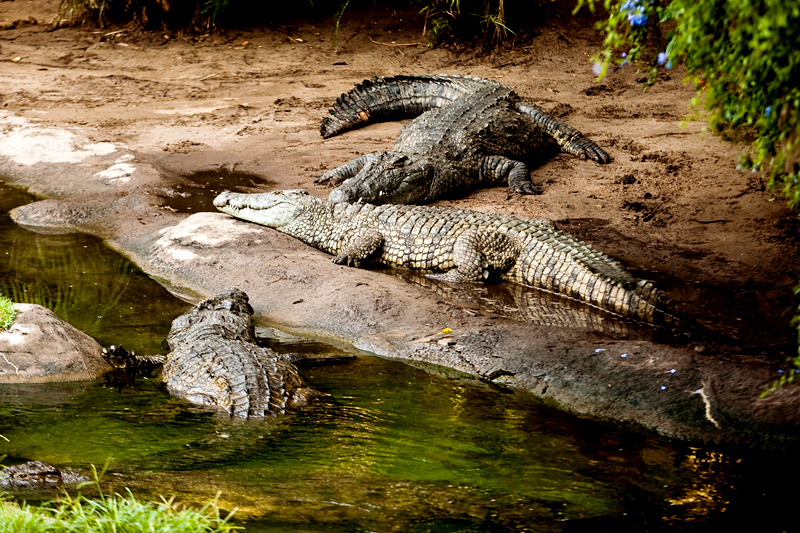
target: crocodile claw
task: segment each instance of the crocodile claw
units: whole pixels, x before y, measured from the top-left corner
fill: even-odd
[[[586,151],[580,155],[581,159],[589,158],[599,163],[603,164],[607,164],[614,160],[612,156],[611,156],[601,148],[595,145],[586,147]]]
[[[542,189],[538,186],[530,182],[518,184],[513,188],[514,192],[526,195],[538,195],[543,193]]]
[[[333,258],[333,263],[337,264],[350,266],[358,268],[360,265],[360,261],[356,258],[354,258],[347,254],[343,253],[339,254]]]
[[[336,175],[333,171],[329,171],[315,177],[314,182],[318,184],[329,183],[336,184],[344,180],[342,179],[336,180]]]

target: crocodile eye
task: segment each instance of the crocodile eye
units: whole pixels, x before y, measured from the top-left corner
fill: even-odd
[[[27,473],[16,473],[14,477],[17,479],[24,480],[28,479],[29,478],[29,474]]]

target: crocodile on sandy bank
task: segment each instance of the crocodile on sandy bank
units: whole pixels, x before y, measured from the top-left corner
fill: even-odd
[[[423,206],[354,204],[338,203],[308,195],[304,189],[256,194],[221,193],[213,202],[218,209],[232,216],[274,228],[334,255],[334,263],[359,266],[362,261],[373,260],[390,266],[422,271],[446,281],[483,281],[492,277],[545,289],[589,304],[609,312],[653,324],[676,326],[681,322],[672,305],[651,282],[636,279],[615,260],[558,230],[552,222],[540,219],[532,220],[458,209]]]
[[[321,135],[327,138],[361,125],[386,120],[417,117],[403,128],[391,152],[365,154],[340,167],[327,172],[315,181],[341,184],[329,195],[333,202],[353,202],[410,204],[424,202],[487,184],[508,183],[511,190],[524,194],[536,194],[542,191],[531,182],[528,164],[540,162],[554,146],[565,152],[602,163],[609,163],[613,158],[580,132],[548,115],[536,105],[523,101],[512,89],[497,82],[470,76],[444,75],[419,75],[374,78],[366,80],[338,99],[321,125]]]
[[[28,461],[28,462],[0,469],[0,489],[5,490],[22,490],[20,491],[60,488],[64,486],[89,481],[88,477],[72,470],[59,468],[43,461]]]
[[[308,387],[295,366],[288,360],[272,351],[256,344],[252,322],[253,309],[245,292],[234,288],[222,292],[215,297],[205,300],[174,320],[167,340],[171,351],[165,356],[137,356],[118,346],[106,351],[106,359],[117,368],[140,367],[149,363],[164,364],[161,378],[170,393],[196,404],[215,408],[237,418],[259,418],[284,414],[286,409],[303,405],[319,393]]]

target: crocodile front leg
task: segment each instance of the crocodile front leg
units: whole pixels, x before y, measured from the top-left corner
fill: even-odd
[[[383,244],[384,239],[381,233],[376,230],[363,230],[354,228],[347,231],[340,240],[339,249],[339,253],[334,257],[333,262],[337,264],[344,264],[351,266],[359,267],[362,261],[369,258],[375,254]]]
[[[314,180],[314,183],[329,183],[337,185],[347,179],[357,175],[365,166],[379,158],[382,154],[377,152],[365,154],[354,159],[346,164],[326,172]]]
[[[165,363],[166,359],[166,355],[150,355],[144,356],[136,355],[134,351],[129,351],[121,346],[112,345],[109,347],[103,347],[102,352],[102,357],[115,369],[130,371],[144,371],[152,369]]]
[[[527,165],[519,161],[514,160],[501,156],[490,156],[485,159],[480,171],[481,181],[494,182],[502,183],[507,179],[509,188],[513,191],[523,194],[531,195],[543,193],[541,188],[532,183]]]
[[[521,246],[517,239],[496,231],[487,230],[469,229],[457,238],[453,248],[453,260],[456,267],[442,274],[428,274],[429,278],[453,282],[469,282],[484,281],[492,275],[506,272],[514,265],[518,258],[521,250]]]
[[[514,104],[515,110],[522,114],[529,116],[544,132],[552,137],[560,147],[562,151],[575,155],[583,159],[591,159],[599,163],[610,163],[614,158],[576,129],[548,115],[538,106],[525,102],[519,101]]]

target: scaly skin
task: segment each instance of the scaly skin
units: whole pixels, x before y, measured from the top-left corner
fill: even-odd
[[[601,163],[608,163],[613,159],[602,149],[575,129],[549,116],[536,106],[523,101],[510,88],[493,81],[469,76],[425,75],[368,79],[338,99],[322,123],[321,134],[326,138],[367,123],[400,118],[418,117],[403,128],[392,151],[366,154],[324,174],[315,181],[342,184],[331,192],[330,199],[335,202],[353,202],[410,204],[430,201],[480,186],[507,182],[511,190],[524,194],[535,194],[541,192],[531,181],[528,164],[542,160],[552,145],[583,159],[589,158]]]
[[[511,216],[487,214],[465,210],[421,206],[354,204],[339,204],[310,196],[303,190],[254,194],[221,193],[213,202],[218,209],[232,216],[277,229],[335,256],[333,262],[357,266],[364,260],[373,260],[390,266],[420,271],[446,281],[483,281],[491,277],[541,288],[578,300],[619,315],[658,325],[677,325],[680,321],[672,306],[650,282],[636,279],[616,261],[561,232],[549,221],[523,219]]]
[[[142,368],[149,365],[164,364],[161,377],[170,393],[199,405],[212,407],[237,418],[260,418],[284,414],[287,408],[305,404],[318,393],[309,388],[293,364],[272,351],[256,345],[251,319],[253,311],[244,292],[238,289],[229,289],[212,298],[202,301],[189,311],[174,320],[167,340],[171,350],[164,363],[164,356],[137,356],[120,347],[110,347],[108,360],[117,368]]]

